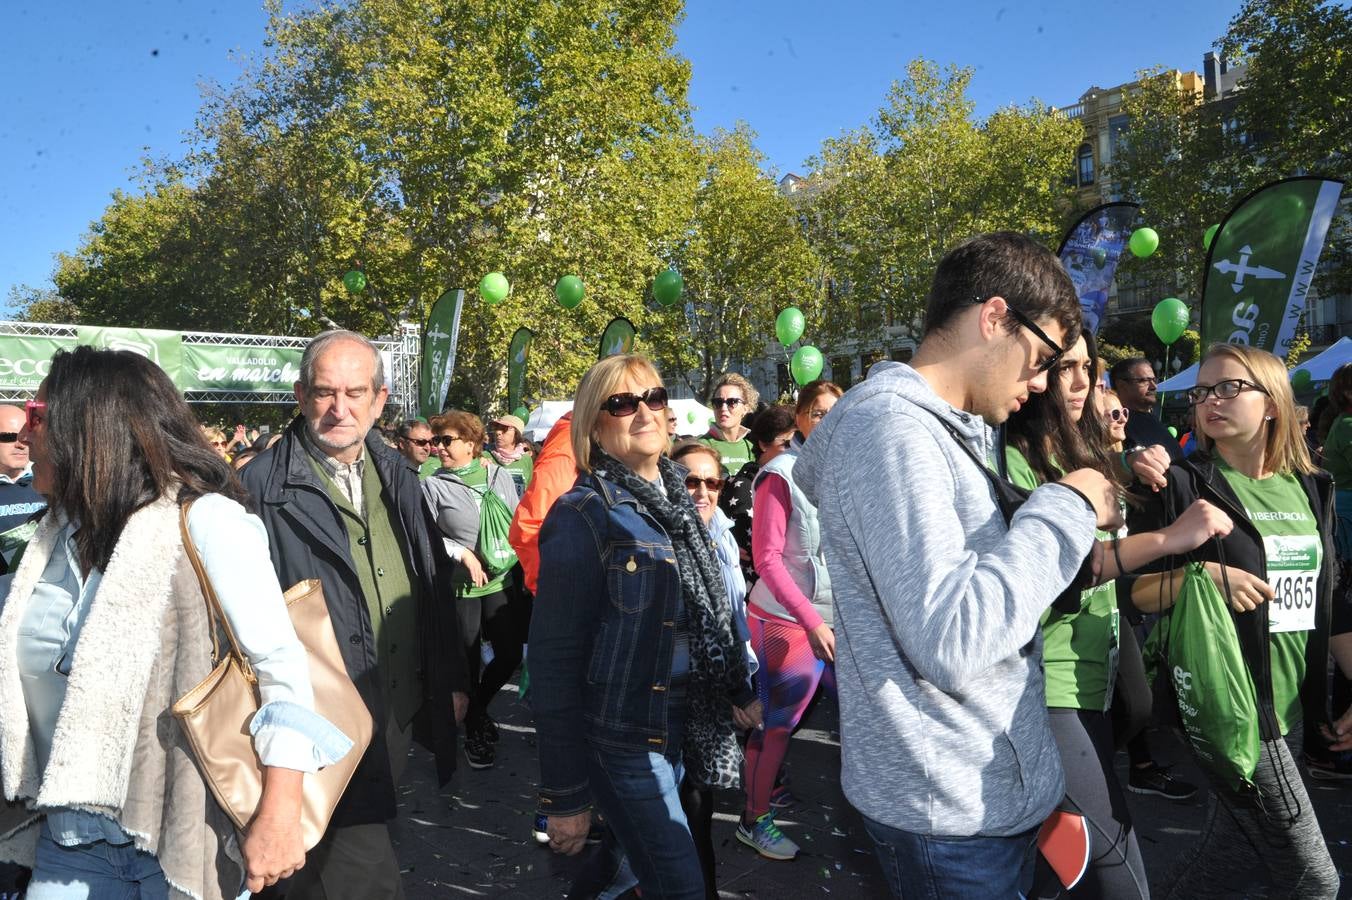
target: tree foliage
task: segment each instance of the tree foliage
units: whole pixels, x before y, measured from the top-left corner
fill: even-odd
[[[921,58],[909,64],[905,80],[894,83],[873,124],[825,142],[816,163],[822,186],[809,218],[810,235],[833,277],[826,319],[827,330],[838,339],[874,338],[884,320],[917,334],[926,292],[938,259],[949,249],[971,235],[1005,228],[1028,233],[1054,246],[1072,197],[1063,175],[1083,134],[1079,124],[1038,103],[1003,108],[981,121],[968,94],[972,69],[953,67],[945,69]]]

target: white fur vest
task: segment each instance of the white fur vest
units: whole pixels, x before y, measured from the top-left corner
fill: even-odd
[[[53,808],[83,809],[110,817],[133,839],[136,847],[157,857],[173,896],[208,900],[236,897],[242,888],[244,872],[234,831],[203,782],[183,733],[169,711],[173,702],[208,674],[211,668],[208,619],[197,579],[183,552],[177,502],[168,495],[129,517],[96,592],[74,654],[72,669],[45,771],[39,772],[16,660],[19,622],[62,532],[53,513],[45,517],[24,554],[0,616],[0,775],[6,807],[0,811],[0,858],[32,866],[42,811]]]

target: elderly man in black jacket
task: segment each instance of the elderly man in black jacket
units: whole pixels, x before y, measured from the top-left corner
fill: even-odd
[[[465,714],[468,684],[450,587],[452,566],[424,500],[415,468],[370,432],[388,396],[380,353],[365,337],[350,331],[329,331],[315,338],[304,352],[295,393],[302,411],[279,442],[241,472],[268,532],[272,559],[282,585],[319,577],[347,668],[379,727],[326,833],[288,889],[288,898],[396,898],[404,895],[386,823],[396,815],[395,793],[416,723],[418,738],[436,753],[439,780],[446,782],[454,770],[456,724]]]

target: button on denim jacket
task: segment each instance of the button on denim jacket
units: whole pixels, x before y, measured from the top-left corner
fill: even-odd
[[[532,707],[537,728],[542,775],[540,811],[549,815],[572,815],[591,807],[587,755],[593,752],[656,752],[668,755],[677,750],[668,734],[668,704],[676,623],[682,599],[675,557],[668,535],[627,490],[590,473],[554,504],[541,528],[539,587],[533,608],[529,644]]]

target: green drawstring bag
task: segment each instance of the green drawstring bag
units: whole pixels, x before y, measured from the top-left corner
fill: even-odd
[[[1239,792],[1253,788],[1252,779],[1261,750],[1255,687],[1241,650],[1228,603],[1200,562],[1187,564],[1182,587],[1171,610],[1159,620],[1146,643],[1146,658],[1155,666],[1163,666],[1169,677],[1183,727],[1191,747],[1206,769]]]
[[[517,556],[508,539],[513,514],[504,501],[491,490],[484,488],[480,511],[480,526],[478,540],[478,550],[489,576],[495,577],[504,573],[517,564]]]

